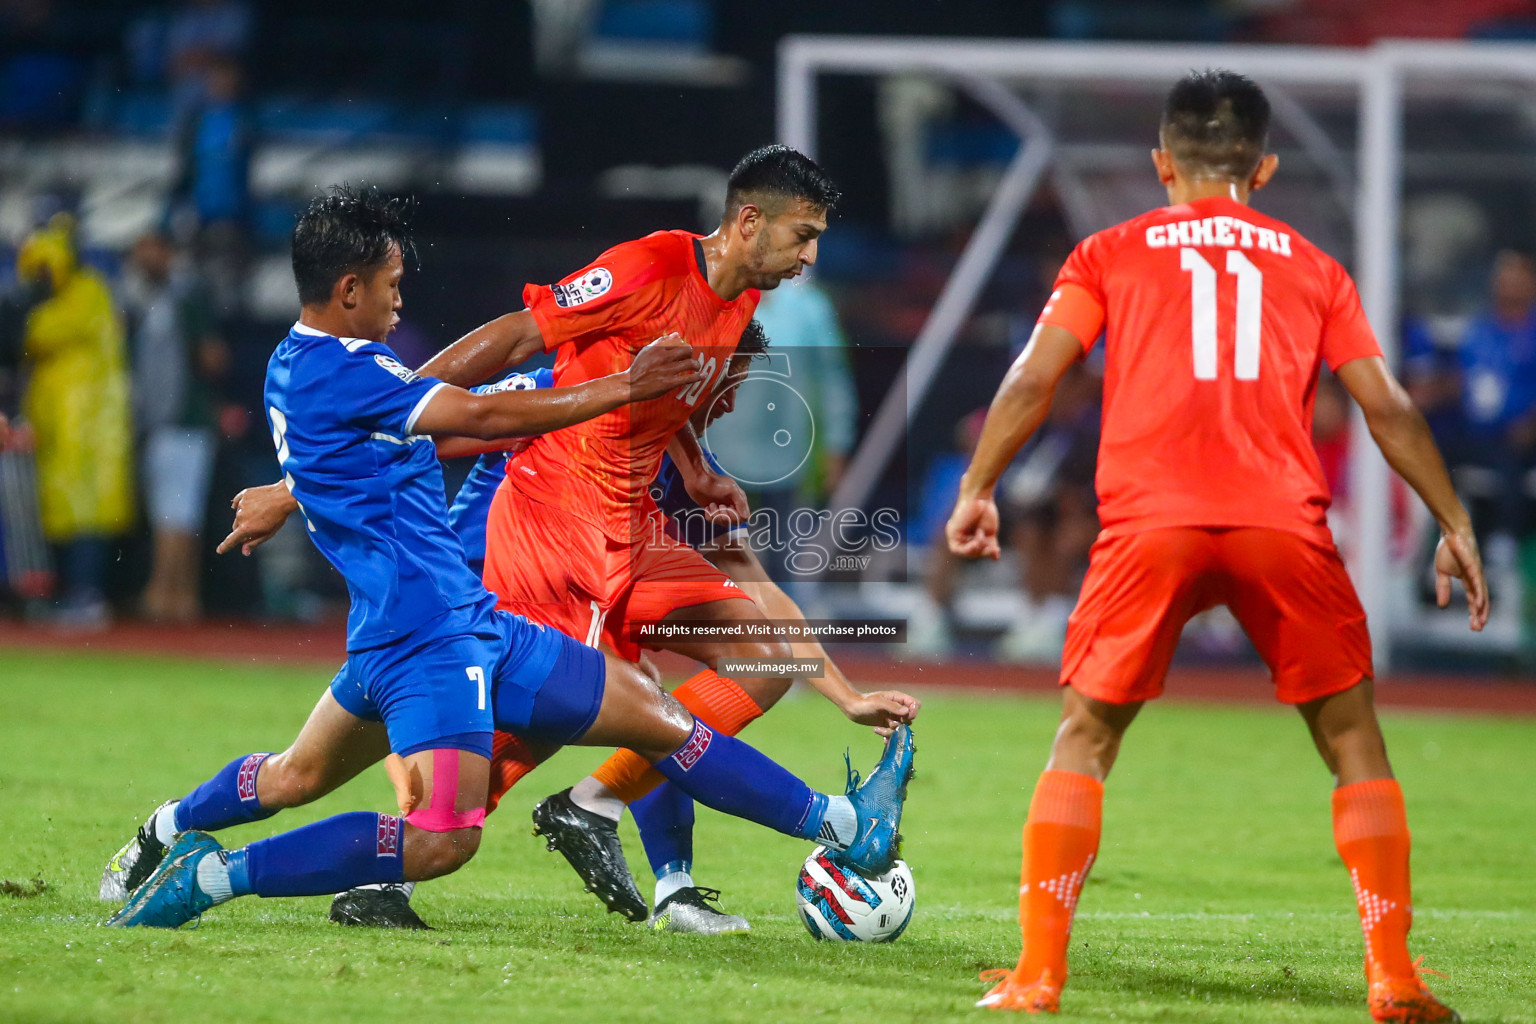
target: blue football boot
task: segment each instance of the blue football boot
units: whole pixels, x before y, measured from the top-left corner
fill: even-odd
[[[204,832],[186,831],[177,836],[157,868],[134,893],[126,905],[105,923],[110,927],[129,927],[142,926],[174,929],[197,918],[214,904],[214,899],[202,891],[197,881],[197,866],[204,857],[221,853],[224,849],[214,838]]]
[[[880,875],[889,870],[899,855],[901,837],[898,831],[909,781],[912,777],[915,746],[909,725],[901,725],[888,738],[881,759],[863,781],[849,764],[847,794],[857,814],[858,822],[854,840],[847,849],[834,855],[834,859],[865,875]]]

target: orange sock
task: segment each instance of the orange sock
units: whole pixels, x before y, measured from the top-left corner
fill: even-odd
[[[1103,786],[1098,780],[1080,773],[1046,769],[1038,780],[1023,833],[1023,863],[1020,888],[1020,921],[1023,934],[1023,948],[1017,974],[1023,981],[1035,981],[1044,970],[1051,970],[1059,986],[1067,977],[1066,955],[1074,911],[1083,884],[1095,858],[1100,839]]]
[[[494,733],[489,789],[486,807],[487,813],[495,810],[500,800],[515,783],[535,768],[540,762],[519,737],[511,734],[498,731]]]
[[[734,736],[763,713],[763,709],[736,683],[706,668],[678,687],[673,694],[693,715],[720,733]],[[627,804],[646,795],[663,782],[665,778],[643,758],[628,749],[620,749],[593,772],[593,777]]]
[[[1412,978],[1415,974],[1406,943],[1412,917],[1409,864],[1410,838],[1401,788],[1394,779],[1377,779],[1338,787],[1331,795],[1335,845],[1351,875],[1364,935],[1367,977],[1372,981],[1382,978]]]

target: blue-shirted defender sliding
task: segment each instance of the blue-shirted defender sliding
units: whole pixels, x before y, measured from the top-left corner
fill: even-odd
[[[690,934],[718,935],[750,931],[749,921],[718,906],[719,891],[695,885],[692,878],[694,805],[692,799],[668,782],[629,805],[656,878],[656,900],[648,921],[653,928]],[[666,519],[667,533],[697,549],[746,588],[764,588],[765,574],[745,543],[747,523],[719,523],[689,494],[683,476],[668,456],[664,457],[650,492]],[[602,872],[602,881],[589,886],[610,909],[621,909],[624,892],[643,907],[617,838],[616,824],[589,812],[564,807],[564,814],[576,816],[562,830],[558,847],[585,881],[592,872]],[[509,452],[497,450],[481,454],[458,490],[449,512],[449,525],[460,538],[471,567],[478,571],[484,559],[486,523],[496,490],[507,472]],[[362,887],[338,894],[330,907],[330,919],[338,924],[406,928],[429,928],[411,906],[413,882]],[[694,428],[702,438],[710,425],[735,407],[735,388],[746,378],[753,360],[766,353],[769,338],[755,319],[745,330],[713,398],[694,413]],[[269,504],[261,495],[243,495],[231,538],[268,536],[288,513],[288,494],[281,484],[263,490],[280,499]],[[521,764],[548,756],[525,748],[507,752],[498,737],[492,770],[492,808],[509,781],[496,776],[505,769],[504,755]],[[482,389],[553,387],[553,372],[543,369],[527,374],[515,373]],[[750,595],[767,610],[775,592],[788,606],[785,617],[804,615],[777,587]],[[866,701],[901,697],[915,713],[917,702],[899,693],[862,695]],[[837,704],[837,684],[815,679],[814,685]],[[766,689],[752,694],[765,711],[774,703],[775,693]],[[562,800],[557,794],[534,809],[536,824],[543,809]],[[445,458],[467,446],[441,445],[439,455]],[[703,457],[718,472],[723,472],[706,446]],[[842,677],[829,662],[829,674]],[[869,715],[866,706],[855,719]],[[811,656],[826,656],[818,647]]]
[[[701,377],[690,345],[673,336],[643,348],[628,371],[575,387],[476,394],[407,371],[383,342],[398,320],[403,259],[411,250],[408,203],[368,190],[337,189],[312,203],[295,227],[292,259],[304,312],[269,364],[265,398],[278,459],[313,539],[349,586],[348,658],[289,750],[242,755],[182,799],[162,805],[107,869],[132,895],[108,925],[176,927],[239,895],[294,896],[335,893],[358,885],[439,877],[467,863],[479,844],[488,784],[492,729],[501,728],[537,742],[629,747],[647,757],[671,781],[710,806],[810,840],[825,822],[852,839],[845,857],[861,869],[882,871],[894,857],[895,833],[911,769],[910,740],[895,741],[862,787],[845,797],[818,793],[752,748],[698,722],[635,667],[501,611],[466,566],[462,544],[447,526],[440,468],[429,435],[505,438],[555,430],[632,402],[654,399]],[[224,850],[207,832],[265,818],[328,793],[388,753],[400,756],[396,780],[402,814],[346,813],[233,850]],[[455,347],[497,344],[506,316],[462,338]]]

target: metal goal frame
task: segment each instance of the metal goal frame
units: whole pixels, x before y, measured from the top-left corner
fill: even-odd
[[[1229,67],[1268,85],[1325,85],[1355,90],[1360,127],[1352,177],[1333,152],[1335,188],[1353,192],[1354,274],[1367,315],[1390,362],[1395,365],[1398,346],[1398,288],[1405,83],[1424,88],[1498,79],[1536,88],[1536,45],[1515,43],[1421,42],[1381,41],[1367,48],[1241,45],[1217,46],[805,35],[785,37],[778,50],[777,105],[780,140],[813,157],[817,151],[817,77],[826,73],[869,75],[925,73],[948,80],[998,117],[1022,142],[1002,178],[832,498],[833,509],[863,506],[904,436],[933,379],[1003,253],[1013,229],[1052,163],[1054,142],[1049,128],[1006,83],[1010,81],[1169,84],[1192,68]],[[1372,627],[1378,672],[1390,669],[1393,603],[1390,598],[1390,470],[1374,445],[1358,444],[1352,450],[1351,481],[1359,535],[1350,567]],[[1328,145],[1298,106],[1280,102],[1275,113],[1309,149]],[[1354,437],[1368,437],[1359,409],[1355,409]]]

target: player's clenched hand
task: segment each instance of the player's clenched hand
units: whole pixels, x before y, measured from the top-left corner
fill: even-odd
[[[230,533],[217,547],[217,553],[224,554],[238,546],[244,555],[249,555],[259,546],[278,532],[297,505],[285,484],[281,482],[240,491],[230,503],[236,514]]]
[[[962,495],[946,525],[946,536],[950,551],[959,556],[970,558],[988,557],[995,560],[1001,556],[998,540],[999,515],[995,501],[990,498],[980,497],[967,498]]]
[[[921,706],[919,699],[898,691],[880,691],[857,695],[841,707],[844,714],[856,724],[872,726],[877,734],[883,737],[889,736],[899,724],[910,724],[918,714]]]
[[[1480,556],[1474,535],[1469,528],[1444,533],[1435,553],[1436,591],[1437,605],[1443,608],[1449,605],[1452,592],[1451,578],[1462,580],[1467,595],[1470,629],[1480,632],[1485,626],[1489,612],[1489,600]]]
[[[702,371],[693,349],[678,333],[672,333],[656,340],[640,350],[628,372],[631,401],[642,401],[657,398],[681,386],[701,380]]]
[[[699,474],[691,480],[685,478],[684,483],[687,493],[706,513],[711,522],[716,524],[733,525],[745,522],[750,514],[750,508],[744,492],[734,479],[722,474],[707,471]]]

